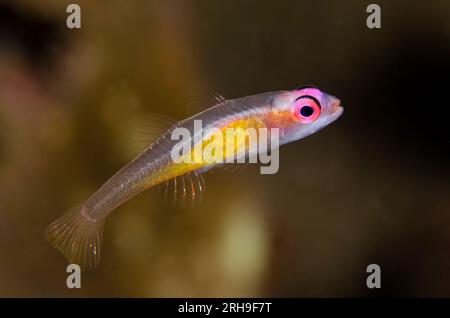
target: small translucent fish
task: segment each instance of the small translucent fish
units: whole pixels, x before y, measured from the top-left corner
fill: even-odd
[[[170,138],[175,128],[185,128],[194,133],[194,120],[202,120],[203,129],[215,128],[225,133],[226,128],[277,128],[279,132],[279,145],[301,139],[316,132],[336,120],[344,111],[338,98],[327,94],[312,86],[305,86],[298,89],[292,90],[270,92],[229,100],[220,99],[218,104],[184,120],[175,123],[164,132],[139,155],[105,182],[91,197],[71,210],[49,225],[46,231],[46,239],[67,258],[68,262],[78,264],[83,270],[95,268],[100,263],[103,224],[106,217],[120,205],[146,189],[159,185],[165,189],[166,195],[168,191],[175,191],[175,197],[199,197],[204,190],[205,184],[201,174],[218,164],[201,162],[187,163],[175,163],[171,156],[171,151],[178,141]],[[204,139],[199,143],[206,143]]]

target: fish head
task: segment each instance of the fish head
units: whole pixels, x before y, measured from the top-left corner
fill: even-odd
[[[280,144],[283,144],[304,138],[318,131],[333,122],[341,116],[343,112],[343,108],[340,99],[324,92],[317,88],[312,86],[305,86],[294,90],[280,92],[278,95],[273,98],[271,107],[270,116],[271,127],[278,127],[280,130]]]

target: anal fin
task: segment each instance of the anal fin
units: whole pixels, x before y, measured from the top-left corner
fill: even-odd
[[[169,180],[159,185],[157,191],[157,195],[162,198],[163,203],[172,207],[178,207],[182,208],[189,207],[193,207],[201,203],[203,199],[203,193],[205,190],[205,182],[203,176],[196,171],[193,171]]]

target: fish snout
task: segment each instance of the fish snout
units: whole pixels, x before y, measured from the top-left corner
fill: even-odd
[[[342,113],[343,113],[344,109],[339,98],[333,97],[329,105],[329,113],[335,115],[337,119]]]
[[[334,98],[334,99],[331,104],[331,109],[333,110],[337,110],[337,109],[342,107],[341,104],[341,100],[338,98]]]
[[[341,100],[339,98],[335,98],[332,102],[331,104],[331,108],[333,112],[338,111],[344,110],[343,109],[343,108]]]

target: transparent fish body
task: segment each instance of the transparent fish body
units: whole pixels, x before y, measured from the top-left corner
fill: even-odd
[[[224,101],[193,116],[172,125],[133,160],[110,178],[89,198],[49,225],[46,231],[47,240],[55,247],[72,263],[78,264],[84,269],[96,268],[100,261],[103,224],[106,217],[119,206],[146,189],[172,181],[175,185],[173,189],[180,191],[182,196],[189,192],[189,196],[196,196],[204,190],[204,181],[200,174],[214,167],[215,163],[198,161],[191,163],[174,163],[171,154],[172,148],[181,141],[171,139],[173,130],[184,127],[192,136],[193,141],[204,144],[212,141],[205,140],[203,132],[211,128],[219,129],[224,135],[227,128],[277,128],[280,132],[279,145],[303,138],[321,129],[338,118],[343,110],[338,99],[313,87],[305,87],[296,90],[270,92]],[[305,112],[305,107],[314,106],[313,103],[318,103],[320,115],[312,122],[308,122],[306,117],[300,114],[300,110]],[[195,129],[195,121],[201,121],[202,130]],[[226,152],[224,156],[234,155]],[[306,104],[310,98],[310,105]],[[248,151],[245,156],[251,155]]]

